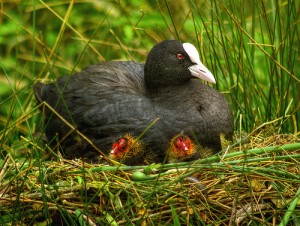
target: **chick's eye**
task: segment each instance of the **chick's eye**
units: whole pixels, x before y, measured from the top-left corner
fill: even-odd
[[[184,59],[184,55],[180,53],[179,53],[175,56],[177,56],[177,58],[181,60],[182,59]]]

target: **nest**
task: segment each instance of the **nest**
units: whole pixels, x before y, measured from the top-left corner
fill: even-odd
[[[222,151],[219,155],[187,163],[157,164],[146,166],[132,166],[101,164],[96,165],[88,164],[79,160],[68,160],[61,158],[57,161],[43,161],[35,159],[27,159],[22,162],[17,162],[8,155],[0,172],[0,224],[25,225],[41,224],[54,225],[190,225],[199,225],[203,224],[220,225],[276,225],[282,222],[290,222],[299,221],[300,209],[299,201],[300,195],[300,139],[295,135],[273,135],[256,132],[243,141],[240,137],[236,137],[237,143]]]

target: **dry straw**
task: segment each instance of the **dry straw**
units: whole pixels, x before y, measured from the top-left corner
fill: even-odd
[[[260,130],[248,137],[246,142],[235,145],[224,151],[219,155],[189,163],[157,164],[146,166],[136,166],[114,165],[106,163],[94,165],[85,163],[80,160],[67,160],[62,158],[58,161],[45,162],[33,160],[22,163],[15,162],[8,155],[1,169],[0,176],[0,196],[2,223],[29,224],[64,222],[66,224],[93,225],[157,225],[157,221],[161,225],[173,224],[178,225],[194,225],[198,222],[214,225],[242,225],[248,222],[255,224],[274,225],[281,223],[285,225],[291,217],[297,217],[300,213],[299,201],[300,173],[299,161],[300,157],[300,139],[294,135],[269,135],[270,131]]]

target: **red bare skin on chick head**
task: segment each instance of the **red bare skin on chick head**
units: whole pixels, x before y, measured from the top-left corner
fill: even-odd
[[[117,161],[120,161],[125,164],[134,165],[140,164],[143,158],[144,150],[142,142],[138,140],[129,134],[126,134],[126,135],[118,139],[112,144],[112,148],[110,153],[110,157]]]
[[[172,139],[171,144],[170,155],[174,158],[178,159],[179,160],[183,160],[188,158],[192,155],[194,154],[194,145],[190,138],[184,135],[178,135]]]
[[[131,143],[129,139],[125,137],[121,137],[123,138],[119,138],[116,142],[113,143],[111,153],[111,157],[118,160],[122,159],[122,157],[127,153],[130,146],[130,142]]]

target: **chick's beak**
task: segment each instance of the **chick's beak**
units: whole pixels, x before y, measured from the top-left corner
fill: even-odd
[[[183,144],[183,149],[184,151],[188,151],[189,149],[189,147],[185,144]]]

